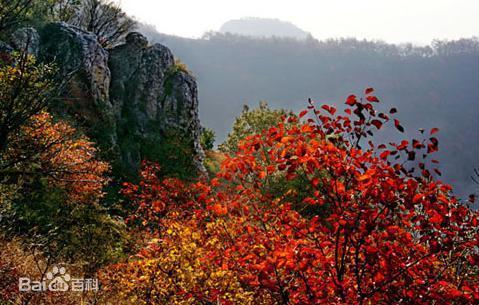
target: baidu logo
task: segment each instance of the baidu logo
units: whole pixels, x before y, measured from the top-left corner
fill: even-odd
[[[48,291],[55,292],[61,292],[74,291],[78,292],[89,291],[98,291],[98,280],[94,279],[72,278],[66,271],[65,267],[60,267],[54,266],[51,271],[46,274],[46,279],[38,281],[32,280],[29,278],[23,277],[19,279],[19,290],[22,292],[44,292]]]

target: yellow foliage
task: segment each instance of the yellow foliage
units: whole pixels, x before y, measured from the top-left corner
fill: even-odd
[[[213,233],[217,230],[225,230],[223,220],[218,220],[204,228],[199,228],[194,218],[186,222],[172,221],[162,237],[151,243],[149,249],[142,252],[138,260],[112,267],[102,273],[103,284],[109,301],[115,300],[121,304],[159,304],[190,305],[211,302],[219,304],[261,304],[255,301],[252,293],[244,289],[233,271],[223,268],[221,255],[222,251],[222,244]],[[216,291],[218,295],[210,295]]]

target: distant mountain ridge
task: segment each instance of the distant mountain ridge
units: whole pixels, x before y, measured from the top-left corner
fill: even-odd
[[[453,183],[459,195],[476,192],[478,187],[470,178],[474,168],[479,168],[479,145],[472,139],[478,139],[477,117],[479,102],[479,38],[463,39],[455,41],[436,41],[430,46],[418,47],[411,45],[395,45],[382,42],[351,39],[335,39],[320,41],[313,39],[304,40],[268,38],[264,39],[221,33],[209,33],[200,39],[188,39],[158,33],[151,27],[144,27],[140,30],[153,41],[167,45],[189,68],[198,79],[201,122],[216,131],[218,144],[224,140],[236,116],[241,112],[244,104],[255,105],[261,100],[265,100],[274,108],[282,107],[298,111],[306,108],[308,96],[317,101],[341,105],[349,93],[362,92],[367,86],[375,87],[384,107],[398,107],[399,117],[407,128],[408,137],[415,137],[417,129],[437,127],[441,129],[439,137],[441,147],[437,157],[441,160],[445,181]]]
[[[292,38],[301,40],[311,38],[311,34],[301,29],[295,25],[293,23],[277,19],[246,17],[247,18],[236,19],[228,21],[222,25],[219,31],[221,33],[228,33],[246,36],[264,38],[269,37]]]

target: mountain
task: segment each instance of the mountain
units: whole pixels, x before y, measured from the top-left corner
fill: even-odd
[[[282,21],[278,19],[259,18],[247,17],[248,18],[237,19],[228,21],[222,25],[219,31],[221,33],[228,33],[246,36],[263,38],[268,37],[293,38],[301,40],[306,39],[311,36],[310,33],[306,32],[290,22]]]
[[[436,41],[431,46],[417,47],[410,45],[394,45],[381,42],[346,39],[319,41],[312,39],[302,41],[275,38],[259,39],[229,34],[210,33],[199,39],[188,39],[156,33],[150,31],[146,34],[154,41],[167,45],[188,66],[198,79],[200,104],[200,115],[203,125],[216,130],[218,143],[224,140],[234,119],[241,111],[244,104],[257,105],[259,100],[267,100],[271,106],[288,108],[296,111],[307,108],[307,98],[340,106],[349,94],[362,92],[367,86],[376,88],[384,108],[396,107],[400,110],[398,116],[407,128],[406,137],[417,137],[419,128],[440,127],[439,138],[441,147],[438,156],[441,162],[444,180],[454,185],[460,195],[477,191],[478,186],[473,183],[470,177],[474,168],[479,168],[479,130],[477,121],[479,109],[479,42],[476,38],[454,41]],[[383,132],[385,139],[395,135]]]

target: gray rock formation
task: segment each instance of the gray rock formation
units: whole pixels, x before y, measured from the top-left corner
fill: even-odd
[[[12,33],[11,39],[11,43],[14,48],[21,50],[25,50],[29,53],[37,56],[39,51],[40,37],[36,29],[29,27],[25,28],[21,28]]]
[[[75,81],[75,84],[82,82],[83,88],[71,88],[82,90],[82,92],[71,92],[76,98],[79,94],[88,99],[92,106],[112,108],[109,99],[110,71],[108,67],[108,52],[101,47],[95,35],[65,23],[53,23],[44,27],[40,33],[41,37],[40,42],[40,56],[43,60],[56,62],[61,70],[62,74],[66,76],[72,74],[83,79]]]
[[[196,81],[191,75],[177,66],[170,50],[164,46],[159,44],[149,46],[145,37],[138,33],[131,33],[126,38],[126,43],[111,50],[109,64],[112,75],[112,79],[110,91],[111,100],[120,124],[119,129],[122,141],[126,141],[131,144],[131,139],[141,139],[132,141],[136,143],[148,142],[152,139],[168,137],[181,137],[186,145],[190,145],[196,157],[194,163],[198,171],[205,172],[202,162],[204,153],[199,143],[201,126],[198,117],[198,97]],[[136,165],[143,156],[142,149],[138,147],[132,148],[121,144],[125,162]]]
[[[138,33],[132,33],[127,36],[125,44],[115,47],[108,52],[99,45],[95,35],[64,23],[52,23],[40,30],[40,45],[39,58],[48,61],[55,61],[66,79],[70,79],[65,100],[57,107],[59,112],[68,114],[76,118],[88,132],[99,143],[103,151],[112,154],[107,157],[116,160],[113,165],[121,176],[136,173],[142,159],[148,159],[162,163],[163,150],[170,144],[169,139],[179,140],[194,154],[193,167],[200,172],[205,172],[202,162],[204,155],[199,142],[201,128],[198,116],[198,98],[196,80],[177,65],[170,50],[161,44],[149,46],[146,38]]]
[[[65,23],[50,23],[40,30],[40,43],[39,58],[46,62],[55,62],[63,79],[67,81],[64,97],[55,108],[58,113],[74,117],[87,132],[92,137],[99,143],[102,150],[111,153],[116,153],[116,123],[114,119],[112,106],[109,99],[109,89],[111,76],[108,64],[108,52],[100,46],[95,35]]]

